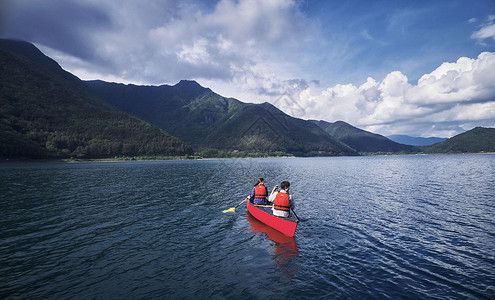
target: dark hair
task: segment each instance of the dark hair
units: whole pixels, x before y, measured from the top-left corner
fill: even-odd
[[[290,182],[288,181],[282,181],[280,185],[280,188],[283,189],[290,187]]]
[[[259,178],[255,184],[253,185],[256,186],[261,183],[264,182],[264,178]]]

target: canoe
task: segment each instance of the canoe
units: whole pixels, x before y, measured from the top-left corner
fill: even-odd
[[[288,218],[278,217],[273,215],[271,205],[270,207],[260,206],[256,206],[250,199],[247,203],[247,208],[249,213],[255,218],[261,222],[292,238],[295,233],[297,227],[298,221],[294,216]]]

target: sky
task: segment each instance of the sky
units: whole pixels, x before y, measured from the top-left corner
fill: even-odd
[[[399,134],[426,137],[450,137],[478,126],[495,127],[495,0],[346,0],[313,1],[309,0],[182,0],[0,0],[0,37],[31,41],[47,55],[54,59],[66,70],[85,80],[98,79],[115,82],[150,85],[175,84],[183,79],[195,80],[223,96],[251,103],[269,102],[294,117],[332,122],[341,120],[359,128],[384,135]]]

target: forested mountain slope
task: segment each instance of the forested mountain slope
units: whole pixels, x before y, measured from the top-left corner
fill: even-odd
[[[192,149],[179,140],[160,129],[114,108],[98,98],[88,91],[84,83],[73,75],[65,71],[54,61],[43,54],[32,44],[25,42],[1,39],[0,47],[0,157],[7,158],[65,158],[69,157],[90,158],[101,158],[118,156],[153,155],[181,155],[192,154]]]
[[[291,117],[281,111],[269,103],[257,104],[244,103],[236,99],[223,97],[206,88],[202,87],[197,82],[184,80],[173,86],[166,85],[158,86],[145,86],[127,85],[97,81],[88,81],[87,84],[91,91],[117,108],[134,115],[163,129],[198,149],[213,149],[227,151],[239,150],[244,151],[282,152],[298,155],[357,155],[356,151],[336,141],[317,126],[307,121]]]

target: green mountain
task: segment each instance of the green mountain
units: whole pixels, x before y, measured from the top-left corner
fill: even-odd
[[[181,81],[177,85],[147,86],[126,85],[99,81],[87,81],[87,85],[90,90],[113,106],[130,114],[134,115],[163,129],[196,148],[204,153],[220,151],[224,153],[235,151],[253,151],[290,153],[296,155],[357,155],[356,151],[338,142],[313,123],[289,116],[272,105],[267,103],[259,104],[244,103],[236,99],[223,97],[193,81]]]
[[[65,71],[54,61],[43,54],[32,44],[25,42],[0,39],[0,158],[66,158],[70,157],[87,158],[104,158],[118,156],[157,155],[183,155],[192,154],[192,149],[179,140],[160,129],[112,107],[89,92],[83,82],[73,75]]]
[[[312,122],[320,127],[331,136],[340,142],[347,145],[356,151],[363,154],[376,153],[410,153],[419,152],[418,148],[413,146],[400,144],[393,141],[381,135],[372,133],[355,127],[342,121],[331,123],[324,121],[310,121]]]
[[[443,142],[428,146],[420,147],[426,153],[470,153],[491,152],[495,152],[495,128],[489,128],[478,127],[450,138]]]
[[[92,81],[85,82],[65,71],[54,61],[40,52],[34,45],[24,42],[0,39],[0,158],[100,158],[123,156],[165,155],[170,156],[189,155],[194,152],[184,141],[202,154],[210,156],[219,156],[261,154],[291,154],[303,156],[326,155],[351,155],[381,153],[446,153],[495,152],[494,128],[476,128],[440,143],[424,147],[417,147],[394,142],[382,136],[359,129],[343,122],[308,121],[291,117],[269,103],[257,104],[244,103],[236,99],[223,97],[193,81],[182,81],[173,86],[141,86]]]

